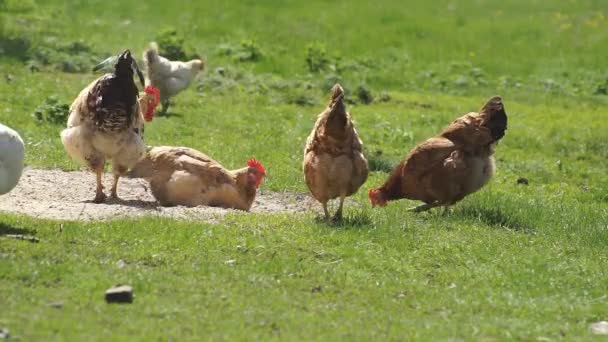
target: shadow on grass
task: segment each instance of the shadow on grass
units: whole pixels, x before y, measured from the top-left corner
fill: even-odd
[[[354,212],[353,214],[345,216],[339,221],[334,221],[330,219],[329,221],[325,219],[324,215],[320,215],[314,218],[317,224],[322,224],[326,225],[330,227],[343,228],[343,229],[354,228],[369,227],[373,225],[372,219],[368,213],[364,212]]]
[[[534,229],[520,221],[517,217],[505,212],[498,207],[486,208],[487,207],[465,206],[466,207],[461,207],[454,211],[453,215],[457,217],[461,217],[481,222],[489,226],[497,227],[530,234],[535,234]]]
[[[112,205],[122,205],[136,208],[145,209],[157,209],[161,205],[155,201],[135,200],[129,199],[131,200],[115,199],[108,199],[104,202],[99,204]],[[94,204],[98,204],[92,200],[85,200],[80,203]]]
[[[31,44],[30,40],[25,37],[16,36],[12,37],[5,36],[0,33],[0,44],[3,48],[3,55],[10,58],[15,58],[23,61],[27,60],[28,56],[28,52],[30,48]],[[0,8],[2,2],[0,0]]]
[[[21,228],[14,227],[10,225],[4,223],[0,223],[0,238],[8,238],[27,241],[34,243],[38,243],[40,240],[34,236],[36,234],[36,230]]]
[[[13,235],[34,235],[38,232],[36,230],[24,228],[18,228],[4,223],[0,223],[0,236]]]
[[[170,112],[169,111],[164,113],[160,112],[156,113],[155,116],[158,117],[170,118],[173,117],[183,118],[184,116],[183,114]]]

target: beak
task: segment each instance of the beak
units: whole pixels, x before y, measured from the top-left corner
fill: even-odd
[[[120,56],[117,55],[109,57],[100,63],[95,66],[94,67],[92,70],[94,72],[98,71],[104,68],[109,65],[112,65],[116,63],[119,57]]]
[[[142,72],[139,68],[135,59],[133,57],[131,66],[133,70],[138,76],[139,79],[142,86],[143,87],[145,88],[145,81],[144,76]]]

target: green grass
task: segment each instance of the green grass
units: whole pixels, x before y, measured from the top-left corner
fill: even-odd
[[[52,95],[67,105],[97,74],[60,71],[71,57],[53,46],[84,41],[90,49],[76,58],[76,67],[129,47],[139,56],[148,43],[169,27],[185,37],[185,50],[206,57],[208,68],[192,87],[177,97],[168,117],[157,117],[146,129],[147,143],[197,147],[229,167],[241,167],[250,156],[262,160],[270,175],[262,187],[272,190],[306,191],[300,168],[304,141],[327,100],[329,87],[338,79],[344,86],[353,101],[361,84],[377,99],[368,106],[357,102],[349,106],[368,154],[377,169],[355,198],[363,208],[346,207],[347,221],[341,226],[326,226],[311,215],[231,214],[217,225],[153,218],[86,223],[48,221],[0,213],[0,325],[25,340],[188,340],[205,339],[358,340],[516,339],[589,340],[588,324],[606,317],[608,218],[608,97],[605,90],[608,85],[608,13],[601,1],[477,1],[385,2],[259,1],[189,3],[94,1],[0,1],[0,92],[0,122],[19,130],[27,144],[27,164],[34,167],[76,169],[58,140],[62,125],[37,122],[32,113]],[[404,200],[373,211],[366,202],[366,190],[387,178],[386,170],[399,161],[415,144],[436,133],[458,115],[476,109],[493,94],[502,94],[509,117],[509,130],[497,150],[498,174],[487,187],[456,205],[452,214],[405,212],[416,203]],[[134,285],[136,298],[132,305],[106,305],[102,291],[120,282]],[[308,46],[324,52],[325,70],[310,73],[306,62]],[[241,42],[252,40],[263,56],[258,61],[239,61]],[[14,233],[37,235],[39,244],[4,237]],[[42,47],[54,53],[48,65],[40,62]],[[516,185],[518,177],[528,178],[530,186]],[[380,101],[381,94],[389,94],[390,100]],[[48,306],[59,301],[63,308]]]

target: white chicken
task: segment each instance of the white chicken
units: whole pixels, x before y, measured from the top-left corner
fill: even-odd
[[[0,195],[8,193],[17,185],[22,173],[24,165],[24,145],[23,141],[18,133],[9,127],[0,124]]]
[[[198,58],[187,62],[177,61],[171,61],[164,57],[159,55],[158,50],[158,45],[153,41],[143,55],[143,58],[146,68],[147,83],[159,89],[161,98],[162,112],[166,113],[169,106],[169,99],[188,87],[197,74],[204,69],[204,62]]]

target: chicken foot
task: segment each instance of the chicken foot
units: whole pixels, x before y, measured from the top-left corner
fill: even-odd
[[[452,211],[451,207],[447,205],[445,205],[443,210],[442,213],[443,216],[447,216],[451,215]]]
[[[93,201],[95,203],[102,203],[106,200],[106,196],[103,191],[104,188],[102,182],[103,168],[97,168],[96,169],[95,168],[97,185],[96,190],[96,195]]]
[[[439,202],[435,202],[431,203],[426,203],[422,205],[415,207],[407,209],[408,211],[417,212],[415,213],[426,211],[433,208],[444,205],[445,204],[443,204]]]

